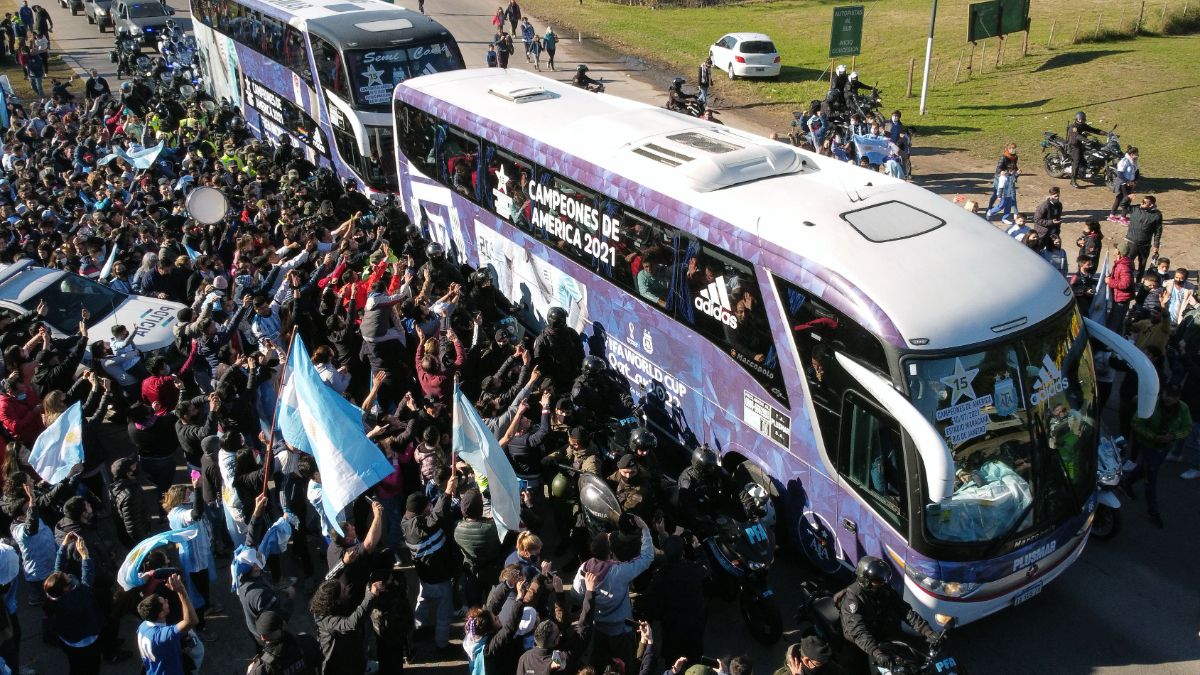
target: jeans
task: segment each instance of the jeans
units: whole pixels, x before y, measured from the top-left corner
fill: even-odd
[[[160,500],[165,492],[171,487],[176,472],[176,462],[173,455],[165,457],[150,457],[142,455],[139,459],[142,469],[150,483],[154,486],[157,493],[156,500]]]
[[[434,636],[435,645],[440,649],[448,645],[450,624],[453,611],[453,593],[452,584],[450,580],[442,582],[430,583],[420,580],[419,587],[419,593],[414,610],[415,625],[418,629],[429,623],[431,615],[435,621]]]
[[[30,74],[29,78],[32,89],[36,92],[39,98],[45,98],[42,81],[43,80],[42,76]]]
[[[709,86],[700,86],[698,89],[697,98],[698,102],[707,107],[708,95]]]
[[[1157,496],[1157,481],[1159,470],[1169,449],[1155,447],[1143,444],[1140,461],[1134,469],[1128,473],[1121,483],[1127,490],[1144,478],[1146,481],[1145,496],[1147,504],[1148,513],[1152,515],[1159,515]]]
[[[97,675],[100,671],[102,661],[99,640],[86,647],[79,648],[63,645],[63,649],[66,655],[69,667],[68,671],[69,675]]]

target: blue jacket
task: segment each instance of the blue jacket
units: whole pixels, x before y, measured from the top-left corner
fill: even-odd
[[[585,573],[590,571],[602,576],[594,592],[595,611],[594,616],[594,630],[609,636],[621,635],[631,630],[624,621],[632,618],[629,590],[631,583],[652,564],[654,554],[652,537],[648,528],[643,527],[640,551],[638,557],[628,562],[602,561],[592,558],[580,567],[572,585],[572,594],[576,603],[581,601],[586,590],[584,579]]]
[[[82,571],[77,584],[59,599],[48,601],[46,607],[54,626],[55,632],[62,641],[69,643],[77,643],[91,637],[98,636],[101,630],[101,621],[95,606],[92,586],[95,576],[92,559],[89,555],[81,564]],[[55,571],[64,571],[68,563],[68,553],[74,546],[60,546],[56,559]]]

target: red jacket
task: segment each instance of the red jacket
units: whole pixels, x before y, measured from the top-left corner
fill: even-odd
[[[168,376],[151,376],[142,382],[141,389],[141,394],[144,401],[157,411],[173,412],[179,399],[179,393],[172,378]]]
[[[1133,263],[1132,258],[1118,256],[1115,261],[1111,272],[1107,280],[1108,285],[1112,291],[1114,303],[1125,303],[1133,299],[1135,289]]]
[[[428,397],[438,397],[444,402],[451,396],[455,372],[464,364],[464,352],[461,342],[455,338],[453,342],[456,352],[456,358],[452,365],[436,372],[426,371],[421,364],[424,353],[424,340],[421,340],[418,346],[416,356],[416,366],[418,379],[424,395]]]
[[[39,404],[41,400],[31,389],[27,389],[28,393],[27,398],[23,401],[11,395],[0,395],[0,422],[8,433],[28,447],[32,446],[44,428]]]

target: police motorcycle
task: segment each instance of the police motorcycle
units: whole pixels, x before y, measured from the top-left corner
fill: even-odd
[[[1097,481],[1099,491],[1097,504],[1093,518],[1090,536],[1098,540],[1112,539],[1119,532],[1122,523],[1120,510],[1121,504],[1117,494],[1123,471],[1122,450],[1125,442],[1123,437],[1112,438],[1107,436],[1101,436],[1098,452]]]
[[[1116,166],[1123,154],[1118,136],[1115,132],[1115,124],[1104,142],[1091,138],[1085,138],[1083,142],[1083,156],[1082,177],[1089,179],[1100,176],[1111,189],[1116,177]],[[1048,130],[1043,135],[1041,146],[1045,151],[1043,161],[1045,173],[1052,178],[1069,178],[1071,174],[1072,164],[1066,138]]]
[[[672,87],[668,91],[666,104],[663,106],[669,110],[698,118],[704,116],[706,108],[705,104],[697,98],[683,98],[680,102],[676,103],[671,93],[677,89],[682,94],[682,85],[686,82],[685,78],[677,77],[672,81]]]
[[[110,61],[117,65],[117,79],[121,80],[123,76],[135,77],[139,71],[138,64],[139,60],[146,58],[141,52],[141,42],[139,38],[126,34],[119,34],[116,39],[115,48],[110,51]]]
[[[947,652],[946,647],[947,638],[955,622],[953,617],[937,614],[934,618],[941,627],[941,633],[937,640],[922,651],[903,641],[898,640],[880,643],[880,649],[890,660],[891,666],[870,665],[865,672],[869,675],[966,675],[967,671],[957,658]],[[800,584],[800,601],[795,618],[802,636],[817,635],[830,645],[838,662],[850,662],[858,649],[854,644],[845,638],[842,630],[840,613],[833,594],[820,584],[813,581],[805,581]]]

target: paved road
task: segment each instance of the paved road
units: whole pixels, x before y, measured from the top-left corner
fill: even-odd
[[[1126,528],[1115,541],[1091,544],[1077,564],[1030,603],[962,629],[952,644],[974,675],[1055,674],[1182,675],[1200,673],[1200,647],[1196,633],[1200,616],[1195,569],[1200,556],[1200,511],[1197,507],[1199,485],[1178,480],[1179,465],[1168,464],[1161,478],[1166,530],[1156,530],[1147,524],[1140,501],[1126,509]],[[670,74],[655,71],[563,34],[557,61],[563,70],[546,75],[567,81],[578,63],[587,62],[595,75],[610,81],[608,92],[660,105]],[[431,0],[426,9],[451,29],[462,45],[469,66],[482,66],[486,43],[491,40],[490,12],[495,5],[478,0]],[[72,17],[55,3],[47,4],[55,20],[56,48],[82,67],[96,67],[111,78],[114,70],[108,59],[112,34],[100,35],[82,16]],[[760,665],[759,672],[770,672],[780,663],[781,645],[768,650],[752,644],[736,616],[736,608],[713,601],[708,636],[709,653],[721,656],[749,652]],[[226,610],[209,622],[221,641],[210,645],[206,672],[240,673],[246,640],[235,598],[219,589]],[[26,636],[22,647],[42,673],[66,672],[61,654],[40,646],[37,612],[25,608],[21,617]],[[808,573],[804,565],[784,559],[772,575],[787,619],[795,602],[795,587]],[[770,132],[732,112],[725,116],[728,123],[763,133]],[[466,669],[456,666],[414,668],[412,672],[460,672]],[[510,66],[529,69],[519,49]],[[130,663],[105,672],[135,673],[138,669]],[[134,624],[129,619],[122,634],[130,635]],[[176,6],[180,17],[187,17],[187,7]],[[533,19],[539,34],[546,24]],[[124,450],[114,443],[114,453]]]

